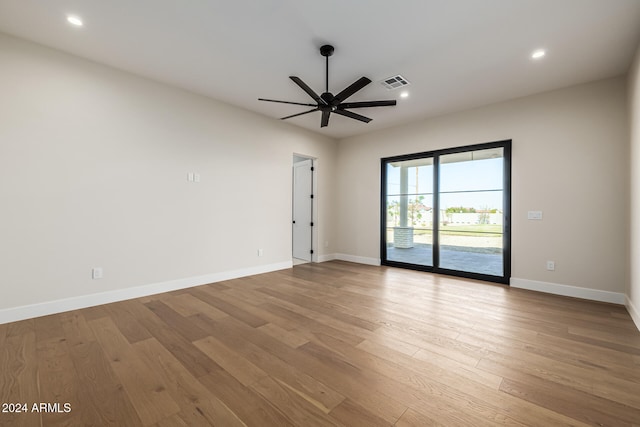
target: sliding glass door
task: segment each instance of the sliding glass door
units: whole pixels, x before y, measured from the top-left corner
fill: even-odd
[[[388,260],[425,266],[432,266],[433,230],[433,158],[423,158],[387,163],[386,168],[387,183],[386,208],[386,254]]]
[[[499,276],[503,276],[504,229],[503,231],[504,203],[504,147],[498,147],[487,149],[447,154],[439,156],[439,209],[441,213],[439,220],[439,267],[446,269]]]
[[[382,208],[381,259],[384,264],[507,283],[510,275],[510,162],[511,140],[382,159]]]

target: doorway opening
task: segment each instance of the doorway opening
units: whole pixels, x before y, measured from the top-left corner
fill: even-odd
[[[316,204],[316,191],[317,187],[316,170],[316,159],[311,157],[294,154],[293,157],[292,180],[292,261],[294,266],[297,265],[317,261],[316,245],[317,237],[315,220],[317,211]]]
[[[381,256],[382,264],[509,284],[511,257],[510,215],[511,203],[511,140],[496,142],[436,151],[399,156],[382,159],[381,236]]]

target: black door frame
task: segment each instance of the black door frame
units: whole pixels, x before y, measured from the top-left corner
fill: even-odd
[[[509,284],[511,273],[511,158],[512,140],[502,140],[498,141],[439,150],[395,156],[381,159],[381,166],[380,255],[382,265],[411,269],[499,283]],[[503,276],[496,276],[478,273],[446,269],[439,267],[439,193],[440,189],[439,180],[439,163],[440,156],[444,155],[492,148],[503,148],[503,189],[504,193],[503,202]],[[428,266],[388,260],[386,251],[387,247],[387,186],[386,167],[388,163],[392,162],[421,159],[422,158],[433,158],[433,215],[433,266]]]

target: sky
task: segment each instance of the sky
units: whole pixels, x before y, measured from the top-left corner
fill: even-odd
[[[479,209],[502,209],[503,197],[503,158],[488,159],[451,163],[440,163],[440,208],[445,209],[449,207],[463,207]],[[433,188],[433,165],[426,165],[417,167],[410,167],[408,177],[409,184],[407,193],[411,196],[424,195],[424,204],[429,207],[433,206],[432,198]],[[394,167],[389,164],[387,168],[387,195],[396,198],[400,191],[400,167]],[[425,163],[431,161],[431,159],[425,159]]]

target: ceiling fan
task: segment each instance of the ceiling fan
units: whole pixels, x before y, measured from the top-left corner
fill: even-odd
[[[396,106],[396,100],[367,101],[349,103],[344,101],[370,83],[370,79],[362,77],[336,95],[329,92],[329,57],[334,53],[334,47],[330,45],[323,45],[320,49],[320,54],[326,58],[326,91],[319,96],[306,84],[299,77],[293,76],[288,77],[292,80],[314,100],[316,104],[285,101],[270,99],[258,98],[259,101],[265,101],[314,107],[310,110],[280,118],[284,120],[317,111],[322,111],[321,127],[327,127],[331,113],[337,114],[367,123],[371,121],[372,119],[350,111],[347,109],[359,108],[389,106]]]

